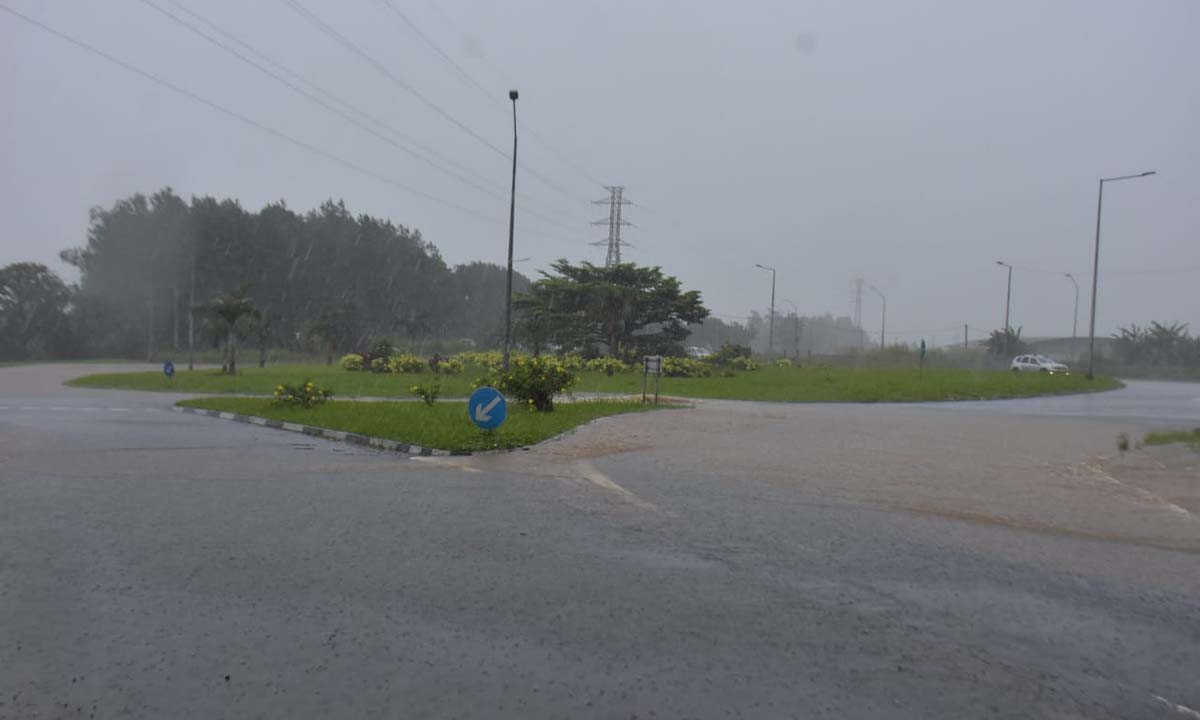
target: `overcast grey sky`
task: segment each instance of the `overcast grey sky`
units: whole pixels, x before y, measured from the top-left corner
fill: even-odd
[[[478,213],[475,217],[305,150],[154,84],[0,11],[0,217],[0,263],[36,259],[71,277],[56,253],[84,242],[88,207],[169,185],[181,193],[236,197],[250,210],[280,198],[299,211],[339,197],[351,208],[420,229],[451,264],[477,259],[502,262],[506,241],[510,130],[506,90],[518,87],[523,165],[518,181],[517,254],[527,274],[558,257],[604,262],[603,229],[587,224],[606,215],[601,184],[623,184],[630,200],[627,260],[660,265],[703,293],[709,307],[720,316],[740,316],[769,304],[769,277],[755,262],[778,268],[778,297],[796,302],[803,313],[849,314],[855,276],[887,293],[889,329],[944,344],[961,337],[963,322],[981,330],[1003,325],[1005,274],[996,259],[1015,264],[1012,322],[1030,336],[1070,334],[1073,291],[1064,270],[1081,279],[1080,329],[1085,332],[1098,177],[1156,169],[1158,176],[1106,186],[1098,332],[1153,319],[1200,323],[1200,3],[1195,0],[944,2],[776,2],[392,0],[411,26],[377,0],[299,0],[400,80],[477,135],[478,140],[329,37],[283,0],[152,0],[183,18],[182,5],[456,164],[487,193],[421,162],[297,94],[136,0],[0,0],[8,6],[221,105],[392,180]],[[414,26],[492,93],[486,96],[420,39]],[[865,296],[864,326],[878,330],[878,300]]]

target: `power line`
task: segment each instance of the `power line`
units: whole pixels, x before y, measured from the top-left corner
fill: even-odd
[[[483,137],[453,115],[436,104],[394,73],[346,36],[335,29],[296,0],[284,0],[287,4],[315,25],[324,33],[334,39],[345,48],[363,59],[397,86],[416,97],[419,101],[467,134],[504,158],[510,158],[508,153]],[[527,173],[547,186],[575,200],[571,193],[547,178],[525,166],[520,165]]]
[[[395,84],[418,99],[421,103],[500,156],[507,159],[509,155],[502,149],[492,143],[422,94],[401,78],[393,73],[350,39],[335,29],[296,0],[283,0],[291,7],[344,47],[362,58]]]
[[[470,85],[478,90],[490,100],[502,103],[501,99],[493,95],[491,91],[464,68],[448,53],[419,28],[415,22],[400,10],[389,0],[380,0],[397,16],[427,45],[448,64]],[[572,161],[531,128],[526,127],[525,132],[561,162],[578,173],[590,183],[604,187],[604,183],[598,180],[580,166]],[[448,23],[453,24],[447,16],[435,4],[434,6]],[[492,67],[493,72],[503,79],[505,74]]]
[[[201,96],[174,83],[135,66],[121,59],[0,3],[0,9],[56,37],[154,83],[277,138],[374,179],[428,200],[453,209],[472,217],[492,224],[496,219],[431,194],[375,172],[356,163],[329,152],[307,142],[293,137]]]
[[[209,34],[182,18],[148,0],[139,0],[145,5],[271,78],[296,92],[309,101],[320,106],[375,137],[465,184],[501,202],[507,200],[504,196],[474,181],[427,158],[387,136],[382,134],[360,120],[326,101],[320,97],[243,54],[236,49]],[[571,230],[570,226],[562,225],[552,218],[529,208],[523,208],[524,212],[538,217],[563,229]],[[370,116],[344,101],[334,98],[339,103],[370,120]],[[173,4],[215,28],[215,24],[207,21],[197,14],[181,6],[174,0],[170,0]],[[283,67],[244,42],[237,41],[276,66]],[[312,84],[306,83],[327,95],[333,96]],[[384,122],[374,121],[379,125],[388,128]]]

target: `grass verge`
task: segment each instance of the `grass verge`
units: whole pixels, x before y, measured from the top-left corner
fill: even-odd
[[[266,398],[209,397],[180,401],[180,406],[235,413],[310,425],[389,439],[436,449],[467,451],[515,448],[535,444],[568,431],[597,418],[624,413],[645,411],[654,407],[631,401],[596,401],[556,404],[555,411],[548,413],[534,412],[521,405],[510,404],[506,423],[494,432],[481,431],[469,421],[465,402],[440,402],[432,406],[417,402],[361,402],[338,400],[311,409],[276,407]]]
[[[998,399],[1109,390],[1122,385],[1110,376],[1087,380],[1084,376],[947,369],[928,369],[922,374],[915,369],[783,368],[772,366],[730,377],[686,378],[661,378],[660,392],[677,397],[795,402],[905,402]],[[351,372],[324,365],[278,365],[264,369],[247,368],[234,378],[213,370],[179,371],[171,381],[158,372],[113,373],[84,376],[67,384],[82,387],[175,392],[269,395],[279,383],[309,380],[332,389],[340,397],[409,397],[412,384],[430,382],[432,374],[382,374]],[[639,373],[623,373],[609,377],[599,372],[582,372],[575,392],[639,394],[642,379]],[[480,368],[468,367],[463,374],[441,378],[442,397],[465,397],[471,393],[474,379],[486,373]]]
[[[1179,443],[1186,443],[1200,450],[1200,428],[1196,428],[1190,431],[1177,431],[1155,432],[1147,434],[1144,439],[1144,445],[1163,445]]]

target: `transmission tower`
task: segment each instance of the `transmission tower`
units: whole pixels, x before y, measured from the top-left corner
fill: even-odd
[[[596,220],[591,224],[601,226],[608,225],[608,240],[598,241],[590,244],[597,246],[607,246],[607,253],[605,263],[607,268],[621,263],[621,246],[630,246],[621,239],[621,227],[633,225],[622,218],[622,206],[633,204],[623,198],[624,186],[605,186],[609,193],[609,198],[593,201],[593,204],[600,205],[609,204],[609,213],[607,219]]]

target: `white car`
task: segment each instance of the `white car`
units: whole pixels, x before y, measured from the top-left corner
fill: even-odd
[[[1069,374],[1070,370],[1068,366],[1043,355],[1022,355],[1014,358],[1010,365],[1010,369],[1015,372],[1044,372],[1052,374]]]
[[[694,346],[691,346],[686,349],[688,357],[695,359],[703,359],[712,355],[712,351],[706,348]]]

